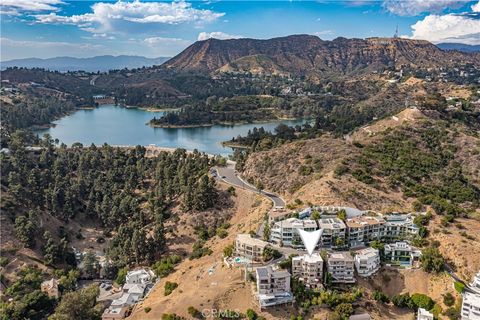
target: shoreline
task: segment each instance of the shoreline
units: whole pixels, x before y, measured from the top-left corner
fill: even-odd
[[[269,119],[249,121],[231,122],[222,122],[206,124],[199,124],[181,125],[159,124],[152,124],[149,122],[146,124],[154,128],[193,128],[210,127],[218,125],[221,126],[232,126],[250,124],[264,124],[272,122],[278,122],[279,124],[283,121],[309,120],[304,118],[277,118],[273,119]]]
[[[154,113],[159,112],[174,112],[179,111],[182,109],[180,108],[162,108],[146,107],[130,106],[126,106],[123,108],[130,109],[136,109],[141,110],[146,112],[150,112]]]

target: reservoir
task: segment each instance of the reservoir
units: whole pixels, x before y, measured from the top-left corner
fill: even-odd
[[[255,127],[263,127],[268,131],[272,131],[280,123],[291,125],[303,124],[306,120],[293,120],[275,121],[263,123],[228,125],[217,125],[209,127],[187,128],[153,128],[146,125],[154,116],[158,118],[162,115],[163,111],[151,112],[133,108],[125,108],[112,105],[105,105],[91,110],[79,110],[54,122],[55,126],[50,128],[34,131],[40,136],[48,132],[53,138],[68,145],[79,142],[85,145],[107,143],[111,145],[141,145],[146,146],[152,144],[161,147],[194,149],[211,154],[227,155],[232,153],[232,149],[228,147],[223,147],[221,143],[239,135],[245,135]]]

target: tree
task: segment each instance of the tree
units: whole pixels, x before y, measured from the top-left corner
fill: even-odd
[[[44,236],[45,245],[44,245],[43,249],[44,255],[44,259],[46,264],[52,264],[59,260],[59,248],[49,231],[45,231]]]
[[[234,251],[234,246],[233,244],[229,244],[231,245],[227,245],[223,250],[223,253],[224,257],[231,257],[233,255]]]
[[[47,319],[52,320],[68,320],[72,319],[79,320],[96,320],[101,318],[101,312],[102,308],[101,305],[96,306],[96,300],[99,294],[99,288],[97,284],[93,284],[81,290],[66,293],[62,298],[60,303],[56,309],[54,314]]]
[[[319,220],[321,217],[320,212],[319,214],[318,210],[313,210],[313,211],[310,218],[313,220]]]
[[[265,221],[264,223],[263,236],[263,240],[265,241],[269,241],[271,233],[270,226],[268,222],[269,221]]]
[[[337,216],[339,219],[345,221],[347,217],[346,211],[343,209],[342,209],[338,211]]]
[[[384,293],[382,291],[376,290],[373,292],[373,296],[374,300],[379,301],[383,303],[389,303],[390,301],[389,297]]]
[[[416,293],[411,296],[411,299],[414,305],[418,308],[422,308],[426,310],[431,310],[435,304],[435,302],[428,296],[424,294]]]
[[[34,244],[34,238],[36,230],[36,224],[33,217],[33,212],[31,212],[26,216],[20,216],[15,219],[15,231],[18,238],[26,247],[32,247]]]
[[[95,278],[97,275],[99,270],[98,269],[98,262],[96,259],[95,255],[92,251],[88,250],[83,259],[83,271],[88,278]]]
[[[420,260],[425,271],[437,273],[442,271],[444,269],[445,261],[443,257],[439,251],[438,248],[432,247],[430,247],[423,250],[422,253]]]
[[[443,295],[443,302],[446,306],[450,307],[454,305],[455,303],[455,297],[449,292],[447,292],[447,293]]]
[[[263,259],[263,261],[267,262],[273,259],[277,259],[281,257],[282,255],[279,251],[269,246],[266,246],[263,251],[262,255]]]
[[[122,268],[118,270],[117,276],[115,281],[118,285],[122,286],[121,285],[125,284],[126,278],[127,272],[128,274],[128,269],[126,268]]]
[[[352,313],[353,315],[353,307],[351,303],[342,303],[335,307],[335,312],[339,314],[343,319],[347,319]]]

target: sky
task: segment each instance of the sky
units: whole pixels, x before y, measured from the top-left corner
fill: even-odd
[[[282,1],[219,1],[215,0],[195,1],[151,1],[145,0],[115,1],[17,0],[1,0],[0,57],[2,61],[21,58],[47,58],[60,56],[89,57],[99,55],[139,55],[149,57],[174,56],[196,41],[211,38],[225,39],[236,38],[251,38],[264,39],[295,34],[312,34],[326,40],[342,37],[350,38],[389,37],[393,36],[397,27],[399,36],[430,41],[434,43],[445,42],[454,42],[480,45],[480,0],[470,1],[446,0],[352,0]]]

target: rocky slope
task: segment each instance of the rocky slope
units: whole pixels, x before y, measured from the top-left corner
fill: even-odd
[[[226,40],[210,39],[196,42],[179,54],[165,63],[164,67],[178,71],[211,72],[223,67],[229,70],[246,71],[240,59],[246,57],[264,56],[264,60],[269,60],[270,69],[283,70],[297,74],[319,74],[338,73],[343,74],[368,70],[373,71],[395,66],[408,65],[427,67],[437,67],[465,61],[478,62],[478,56],[458,52],[444,51],[426,41],[395,38],[379,38],[357,39],[336,38],[332,41],[325,41],[315,36],[307,35],[294,35],[266,40],[248,39],[234,39]]]

